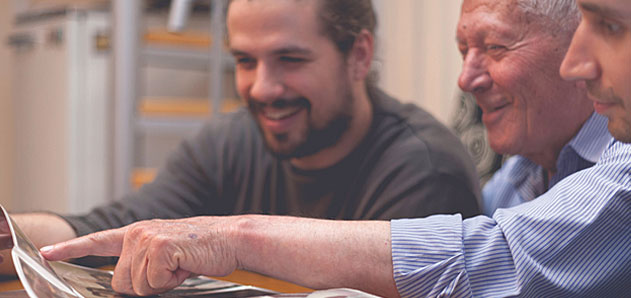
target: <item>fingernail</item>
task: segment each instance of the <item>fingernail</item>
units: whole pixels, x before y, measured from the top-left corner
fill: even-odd
[[[53,249],[53,246],[51,245],[47,246],[46,246],[40,249],[40,253],[41,252],[45,253]]]

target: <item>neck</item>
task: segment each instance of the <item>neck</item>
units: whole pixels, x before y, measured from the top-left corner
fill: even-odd
[[[354,150],[363,139],[368,132],[372,121],[372,104],[368,96],[366,85],[362,82],[357,84],[353,88],[353,93],[355,97],[354,110],[352,119],[348,129],[343,134],[335,145],[326,148],[312,155],[304,157],[291,159],[291,163],[295,166],[301,169],[310,170],[321,169],[329,167],[339,162]]]
[[[562,136],[557,136],[550,139],[551,141],[547,147],[536,153],[526,154],[522,155],[524,156],[542,167],[547,173],[550,179],[557,171],[557,162],[561,151],[577,134],[592,114],[591,106],[585,109],[584,115],[574,126],[572,130],[565,130],[570,132],[569,134]]]
[[[557,169],[557,160],[560,153],[562,147],[557,150],[550,151],[540,154],[528,156],[524,156],[529,159],[536,164],[542,167],[545,172],[546,170],[548,177],[552,177],[556,173]]]

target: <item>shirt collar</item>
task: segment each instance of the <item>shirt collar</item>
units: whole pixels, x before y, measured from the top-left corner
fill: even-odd
[[[607,118],[594,112],[582,127],[578,133],[566,146],[569,146],[582,158],[593,163],[596,163],[613,138],[607,129],[608,122]]]

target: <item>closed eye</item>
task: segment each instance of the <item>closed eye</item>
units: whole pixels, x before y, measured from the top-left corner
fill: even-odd
[[[486,51],[490,51],[505,50],[506,48],[506,47],[501,45],[493,44],[489,44],[491,45],[487,45],[486,49],[488,50]]]
[[[287,56],[281,56],[280,59],[283,62],[295,63],[299,63],[306,62],[307,60],[303,58],[299,57]]]
[[[243,68],[249,69],[253,67],[256,63],[256,60],[250,57],[242,56],[238,57],[235,57],[235,60],[238,67]]]

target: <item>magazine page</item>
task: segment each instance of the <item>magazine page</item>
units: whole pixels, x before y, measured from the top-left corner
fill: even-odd
[[[126,297],[116,293],[111,287],[112,271],[102,270],[85,267],[64,262],[50,262],[55,271],[75,289],[85,297]],[[217,280],[201,276],[189,278],[182,284],[176,288],[168,292],[155,296],[158,297],[248,297],[274,293],[276,292],[249,286],[240,285],[235,283]],[[222,294],[231,294],[226,296]]]
[[[11,236],[13,246],[11,253],[15,268],[19,278],[26,292],[32,297],[53,297],[57,298],[78,297],[83,297],[60,278],[50,266],[49,262],[43,258],[39,251],[19,228],[9,216],[4,207],[0,206],[2,210],[2,216],[0,219],[0,231],[8,231]]]
[[[60,298],[83,297],[87,298],[94,297],[117,298],[126,296],[117,294],[111,287],[112,271],[102,270],[76,265],[65,262],[49,262],[40,254],[38,250],[10,217],[4,207],[0,205],[1,212],[0,217],[0,242],[5,247],[11,247],[11,253],[19,279],[24,287],[24,291],[15,291],[0,293],[0,297],[47,297]],[[280,294],[270,290],[249,286],[199,276],[187,279],[184,283],[172,290],[152,297],[167,297],[226,298],[230,297],[291,298],[371,298],[378,297],[360,291],[349,289],[332,289],[310,293]]]
[[[0,241],[5,241],[7,247],[12,245],[11,253],[19,279],[24,287],[24,291],[12,291],[9,296],[0,295],[0,297],[52,297],[56,298],[83,297],[126,297],[116,293],[111,287],[112,271],[95,269],[63,262],[49,262],[40,254],[38,250],[10,217],[4,207],[0,205],[2,212],[0,216]],[[251,297],[277,293],[270,290],[221,281],[205,277],[194,277],[186,280],[183,284],[172,290],[153,297],[211,297],[215,298],[230,297]]]

